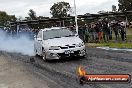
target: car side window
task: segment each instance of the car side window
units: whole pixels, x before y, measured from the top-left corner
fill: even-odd
[[[42,31],[39,31],[38,36],[37,34],[37,38],[42,38]]]

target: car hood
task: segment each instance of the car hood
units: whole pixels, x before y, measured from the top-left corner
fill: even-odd
[[[63,37],[61,38],[57,38],[45,40],[44,39],[43,44],[45,44],[49,46],[61,46],[70,45],[82,43],[82,40],[78,37]]]

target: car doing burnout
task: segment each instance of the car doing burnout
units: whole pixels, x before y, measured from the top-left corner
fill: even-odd
[[[41,29],[38,33],[35,39],[34,48],[35,54],[38,55],[42,56],[44,60],[55,59],[67,58],[68,57],[79,56],[84,57],[85,55],[85,46],[83,41],[75,34],[66,28],[60,27],[52,27],[54,28],[49,28]]]

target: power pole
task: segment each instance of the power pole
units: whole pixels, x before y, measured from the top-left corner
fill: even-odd
[[[77,18],[76,5],[76,1],[74,0],[74,5],[75,17],[76,29],[77,35],[78,33],[78,27]]]

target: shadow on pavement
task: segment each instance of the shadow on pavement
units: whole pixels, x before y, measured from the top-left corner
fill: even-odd
[[[64,58],[58,59],[48,60],[44,61],[41,56],[36,56],[35,58],[47,63],[57,63],[70,62],[79,61],[83,59],[85,59],[85,57],[74,57],[70,58],[72,57],[68,58]],[[31,62],[35,62],[35,59],[33,58],[31,58]]]

